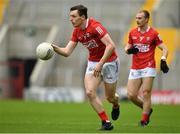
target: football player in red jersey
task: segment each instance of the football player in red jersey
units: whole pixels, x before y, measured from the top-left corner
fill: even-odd
[[[136,28],[131,30],[129,34],[129,38],[128,43],[125,47],[125,50],[127,54],[133,54],[132,59],[132,65],[130,71],[127,87],[128,93],[128,98],[136,105],[142,109],[142,118],[140,122],[141,127],[142,126],[147,126],[150,120],[150,116],[153,111],[152,107],[151,106],[151,94],[153,83],[153,81],[156,75],[156,68],[154,55],[156,46],[162,50],[161,65],[161,70],[165,73],[167,73],[169,69],[166,63],[166,61],[168,54],[168,50],[166,46],[163,43],[157,31],[148,25],[148,23],[150,16],[149,12],[146,10],[142,10],[137,13],[136,18],[137,26]],[[143,98],[139,98],[141,97],[137,95],[140,89],[142,90]]]
[[[86,94],[92,107],[96,111],[102,122],[102,126],[101,126],[100,130],[112,130],[113,126],[110,121],[105,110],[102,105],[102,103],[98,96],[96,95],[96,91],[102,80],[104,82],[105,90],[105,94],[107,99],[112,105],[112,109],[111,116],[113,120],[117,120],[119,116],[120,111],[119,110],[119,97],[116,93],[116,87],[119,74],[119,62],[118,57],[115,51],[115,45],[107,31],[99,22],[92,18],[88,18],[87,12],[87,8],[82,5],[78,5],[70,8],[70,20],[74,28],[71,39],[65,48],[52,44],[55,52],[63,56],[68,57],[73,51],[79,42],[88,49],[89,53],[88,62],[84,79],[85,88]]]

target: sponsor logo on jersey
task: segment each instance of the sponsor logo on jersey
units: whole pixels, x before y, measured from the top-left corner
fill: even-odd
[[[90,49],[97,47],[98,47],[98,46],[95,40],[90,40],[86,42],[81,43],[87,48]]]
[[[137,45],[136,46],[139,50],[141,52],[148,52],[150,49],[150,45],[148,44],[135,44],[133,45]]]

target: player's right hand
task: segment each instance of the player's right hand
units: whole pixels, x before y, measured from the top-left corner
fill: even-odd
[[[166,62],[166,61],[161,59],[160,68],[163,73],[167,73],[169,70],[169,68]]]
[[[59,46],[57,46],[53,44],[50,45],[54,48],[52,49],[54,49],[58,47]]]
[[[101,72],[103,65],[100,61],[99,63],[97,63],[94,69],[94,74],[93,72],[94,77],[100,77],[101,76]]]
[[[53,44],[50,45],[52,46],[54,51],[58,53],[58,51],[59,47],[57,45]]]
[[[133,46],[127,50],[127,54],[137,54],[139,51],[139,49],[134,46]]]

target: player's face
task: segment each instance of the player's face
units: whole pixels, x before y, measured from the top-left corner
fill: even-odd
[[[139,27],[143,27],[147,24],[148,20],[149,19],[145,18],[145,16],[143,12],[139,12],[141,13],[137,13],[136,18],[136,22],[138,26]]]
[[[70,12],[70,20],[73,26],[76,27],[81,27],[84,21],[84,17],[80,16],[79,15],[78,10],[74,10]]]

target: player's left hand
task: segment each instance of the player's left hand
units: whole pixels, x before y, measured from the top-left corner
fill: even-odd
[[[160,68],[163,73],[167,73],[169,70],[169,68],[166,62],[166,61],[161,59]]]

